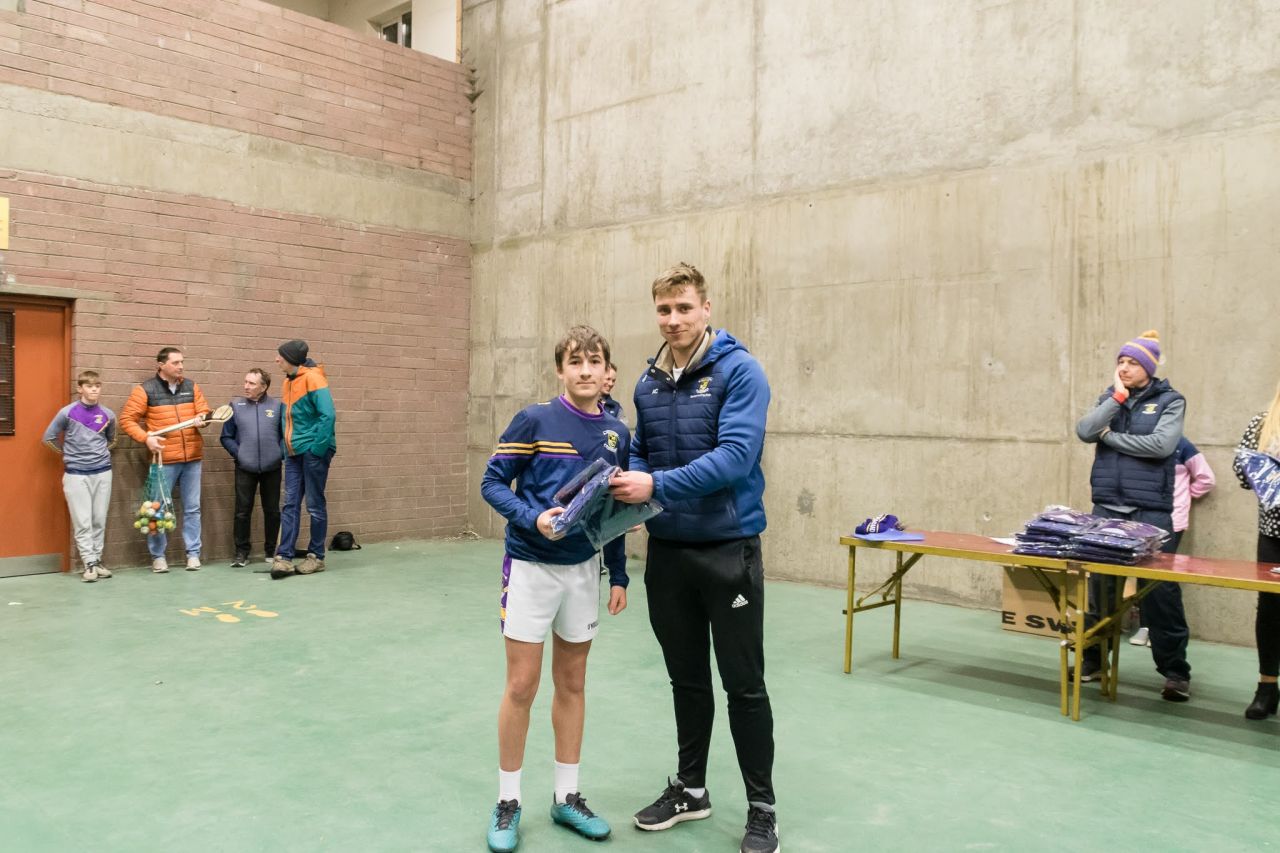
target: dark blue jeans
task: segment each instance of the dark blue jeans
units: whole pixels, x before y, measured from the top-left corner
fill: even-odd
[[[1154,583],[1154,588],[1140,603],[1141,623],[1148,628],[1152,654],[1158,672],[1167,679],[1190,680],[1191,669],[1186,657],[1189,633],[1179,584],[1168,582]],[[1098,601],[1114,602],[1117,583],[1123,583],[1122,577],[1094,575],[1089,578],[1089,603],[1085,627],[1091,627],[1099,618]],[[1139,509],[1127,514],[1094,505],[1093,514],[1109,518],[1125,519],[1152,524],[1172,532],[1171,513]],[[1096,645],[1087,649],[1084,656],[1087,664],[1098,666],[1101,661],[1101,646]],[[1176,550],[1177,542],[1171,539],[1162,550],[1171,553]]]
[[[305,553],[312,553],[318,558],[324,557],[327,531],[327,508],[325,496],[325,487],[334,450],[330,450],[322,456],[305,453],[286,457],[284,464],[284,480],[285,498],[281,516],[280,543],[275,555],[291,559],[295,556],[297,539],[300,529],[300,517],[301,505],[305,501],[310,521],[309,543]]]

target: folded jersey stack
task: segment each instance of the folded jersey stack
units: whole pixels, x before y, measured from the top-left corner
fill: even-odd
[[[1125,565],[1133,565],[1157,553],[1168,538],[1168,532],[1153,525],[1132,521],[1111,519],[1087,514],[1066,507],[1051,506],[1028,521],[1021,532],[1016,535],[1017,544],[1012,553]]]

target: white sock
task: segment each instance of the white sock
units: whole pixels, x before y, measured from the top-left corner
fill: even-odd
[[[579,782],[579,764],[564,764],[557,761],[554,769],[555,800],[556,804],[564,804],[567,800],[567,795],[573,793],[580,793]]]
[[[521,768],[514,771],[504,771],[499,769],[499,801],[508,800],[521,801]]]

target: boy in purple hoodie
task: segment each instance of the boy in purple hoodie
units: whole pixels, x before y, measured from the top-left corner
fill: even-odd
[[[102,387],[98,372],[84,370],[78,377],[79,400],[60,409],[43,435],[44,444],[64,459],[63,488],[71,519],[74,537],[83,567],[83,581],[93,582],[100,578],[109,578],[113,575],[101,562],[112,483],[110,450],[114,447],[116,436],[116,416],[111,410],[98,404]]]

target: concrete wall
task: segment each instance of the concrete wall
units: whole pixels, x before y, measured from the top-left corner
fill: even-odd
[[[1272,327],[1280,301],[1273,274],[1280,259],[1280,182],[1274,164],[1280,151],[1280,10],[1271,3],[1134,2],[1038,0],[851,4],[834,0],[657,0],[643,5],[616,0],[473,0],[465,4],[464,39],[484,90],[476,109],[469,480],[475,485],[495,437],[517,408],[555,391],[548,350],[570,322],[593,322],[612,337],[624,389],[658,345],[647,287],[656,272],[678,259],[697,263],[710,280],[714,322],[741,337],[763,362],[775,390],[766,448],[767,566],[774,577],[841,584],[846,563],[835,538],[875,511],[894,511],[915,526],[1004,536],[1049,502],[1087,507],[1090,451],[1074,439],[1073,424],[1109,382],[1115,353],[1122,341],[1152,326],[1160,330],[1168,358],[1165,373],[1190,400],[1187,433],[1208,455],[1223,485],[1196,508],[1187,550],[1238,559],[1252,554],[1256,503],[1230,477],[1230,452],[1250,415],[1270,400],[1280,368]],[[993,608],[999,601],[998,571],[932,559],[911,572],[911,595]],[[1186,594],[1193,631],[1203,637],[1252,642],[1252,594],[1192,588]],[[495,536],[501,529],[472,487],[471,523]],[[866,560],[867,580],[886,574],[888,560]]]
[[[304,336],[329,375],[338,412],[338,449],[329,484],[331,525],[370,540],[456,534],[465,527],[465,393],[457,382],[467,369],[470,286],[470,113],[464,72],[457,65],[358,36],[340,27],[254,0],[57,0],[28,0],[23,11],[0,12],[0,192],[11,200],[12,240],[5,267],[19,279],[15,291],[74,300],[73,371],[93,367],[105,376],[103,403],[119,410],[132,385],[155,372],[154,352],[170,343],[187,349],[187,370],[215,405],[237,394],[248,366],[269,367],[279,341]],[[146,453],[126,437],[115,454],[116,481],[106,560],[113,565],[141,563],[146,552],[127,522],[145,475]],[[207,434],[203,515],[206,558],[231,554],[232,467],[213,427]]]

